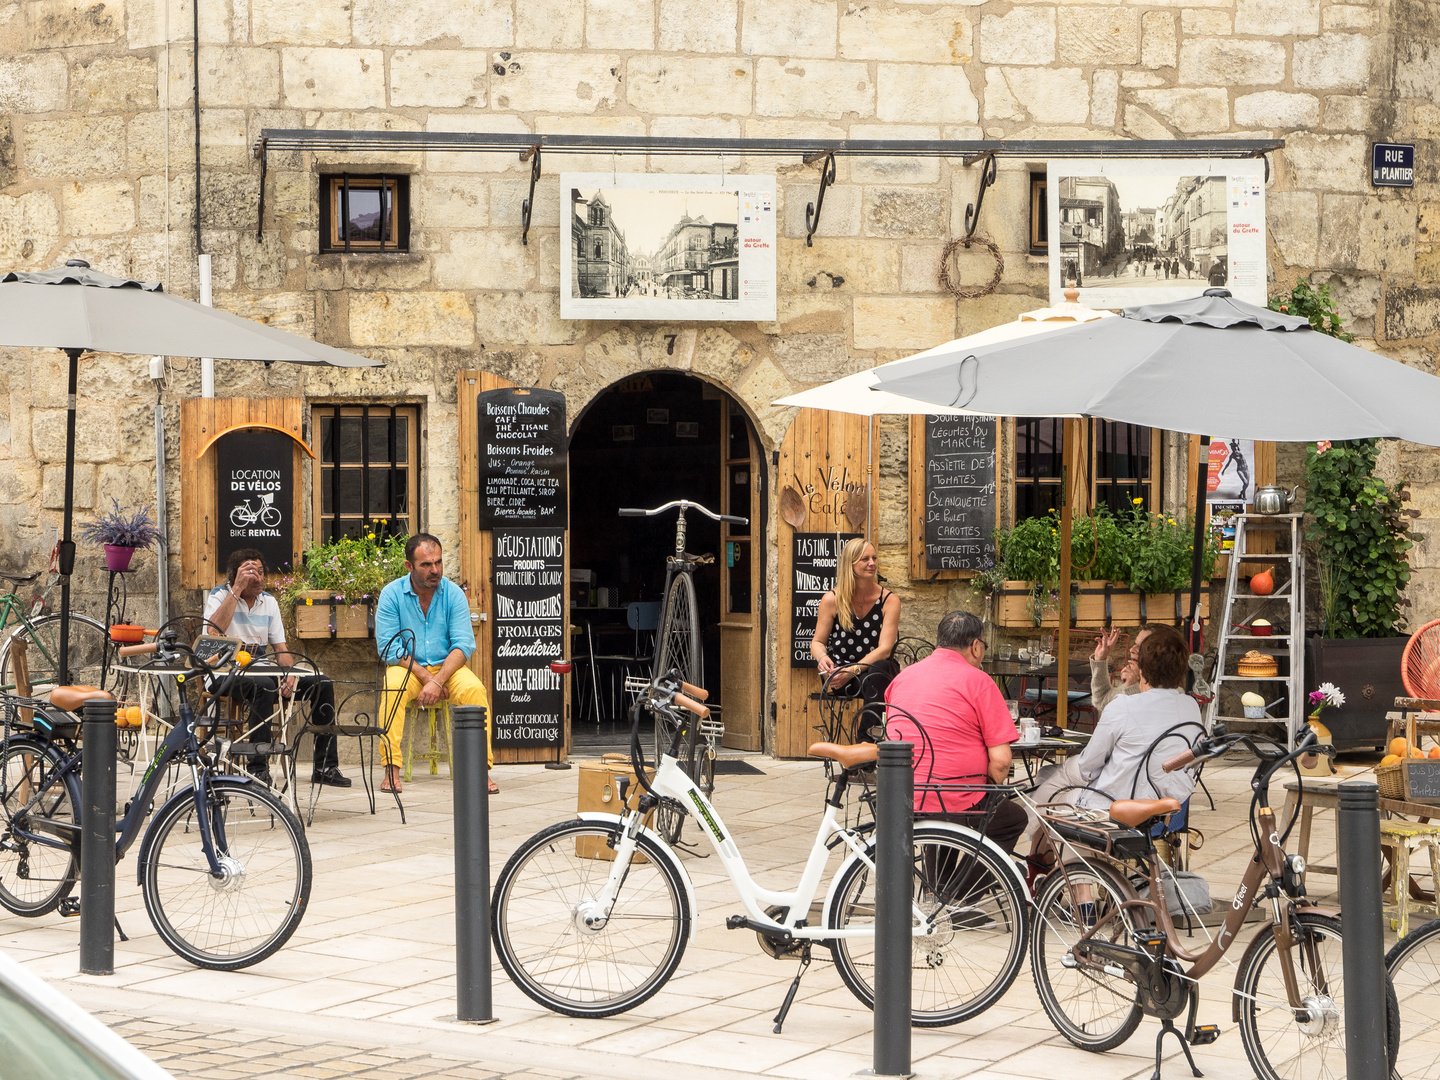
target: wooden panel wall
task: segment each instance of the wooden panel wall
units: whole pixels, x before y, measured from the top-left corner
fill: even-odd
[[[180,537],[183,589],[210,589],[221,580],[225,567],[217,565],[218,534],[216,519],[216,448],[212,445],[200,459],[199,450],[220,433],[245,426],[263,424],[281,428],[294,436],[294,496],[291,519],[296,522],[293,558],[297,564],[306,545],[302,468],[307,456],[301,448],[305,406],[304,399],[189,398],[181,400],[181,445],[180,456],[181,494]]]
[[[839,532],[862,531],[873,536],[878,507],[875,479],[878,475],[878,448],[871,434],[871,418],[804,408],[797,415],[783,441],[775,481],[776,490],[782,494],[787,486],[795,489],[807,506],[807,517],[797,528],[781,519],[779,526],[779,562],[776,718],[776,756],[803,757],[810,743],[819,737],[814,727],[821,721],[817,701],[811,698],[819,692],[821,682],[814,668],[791,668],[790,653],[793,594],[792,537],[795,532]],[[832,484],[845,480],[868,484],[869,527],[853,530],[843,515],[845,496],[832,490]]]

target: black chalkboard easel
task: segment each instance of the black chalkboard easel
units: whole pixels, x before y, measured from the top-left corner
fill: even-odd
[[[566,528],[568,518],[566,404],[564,395],[555,391],[509,387],[478,393],[479,512],[477,526],[482,532],[502,528]]]
[[[994,535],[996,527],[996,459],[997,423],[994,417],[931,415],[924,417],[923,524],[924,566],[927,571],[977,572],[986,569],[995,556]]]

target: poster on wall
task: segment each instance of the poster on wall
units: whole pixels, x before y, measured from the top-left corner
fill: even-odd
[[[1264,166],[1260,160],[1058,160],[1049,164],[1047,188],[1052,303],[1060,303],[1070,282],[1075,282],[1081,303],[1097,310],[1174,301],[1202,295],[1207,288],[1224,286],[1238,298],[1263,307],[1267,301]]]
[[[492,736],[495,749],[560,745],[564,737],[562,677],[549,669],[550,662],[563,658],[566,624],[564,598],[564,529],[498,529],[493,532],[493,598],[492,667],[494,683],[491,701],[494,717]]]
[[[289,568],[295,555],[294,486],[294,440],[286,433],[266,430],[233,431],[220,437],[216,445],[217,517],[217,565],[224,568],[231,552],[244,548],[259,549],[270,572]]]
[[[505,387],[477,394],[477,408],[479,513],[477,527],[482,531],[506,527],[565,527],[568,518],[566,405],[563,393],[546,390]]]
[[[776,316],[776,193],[774,176],[561,173],[561,317],[568,319],[705,320],[772,321]]]
[[[1254,501],[1255,483],[1255,440],[1212,438],[1209,448],[1207,491],[1207,501],[1211,503],[1250,503]]]
[[[791,630],[791,668],[815,668],[817,664],[810,650],[816,627],[819,603],[824,594],[834,587],[838,552],[845,542],[862,534],[855,533],[809,533],[797,532],[792,535]]]

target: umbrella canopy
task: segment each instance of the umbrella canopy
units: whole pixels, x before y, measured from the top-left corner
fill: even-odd
[[[1088,416],[1200,434],[1223,433],[1226,437],[1291,442],[1391,437],[1440,446],[1440,379],[1313,330],[1306,319],[1274,312],[1235,299],[1224,289],[1211,289],[1203,297],[1126,309],[1121,317],[1065,327],[1041,340],[1023,339],[975,347],[965,339],[874,369],[877,390],[926,403],[1003,416]]]
[[[0,277],[0,345],[59,348],[101,352],[266,361],[353,367],[381,366],[378,362],[163,292],[161,284],[117,278],[82,266],[35,272],[12,272]]]
[[[62,541],[59,546],[61,597],[58,677],[61,684],[69,681],[70,584],[74,566],[73,516],[76,401],[79,357],[86,351],[250,360],[356,367],[384,366],[376,362],[206,306],[165,294],[161,283],[119,278],[92,270],[84,260],[70,260],[64,268],[38,272],[12,272],[0,277],[0,346],[60,348],[69,359]]]

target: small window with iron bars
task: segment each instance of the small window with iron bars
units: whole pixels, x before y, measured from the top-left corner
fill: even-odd
[[[314,488],[314,522],[317,542],[324,543],[340,537],[358,537],[371,532],[380,537],[411,534],[418,529],[418,407],[413,405],[359,405],[327,404],[313,406],[312,417],[321,450]]]
[[[409,177],[402,175],[358,175],[346,174],[321,176],[321,252],[398,252],[408,250],[410,229],[409,214]]]

